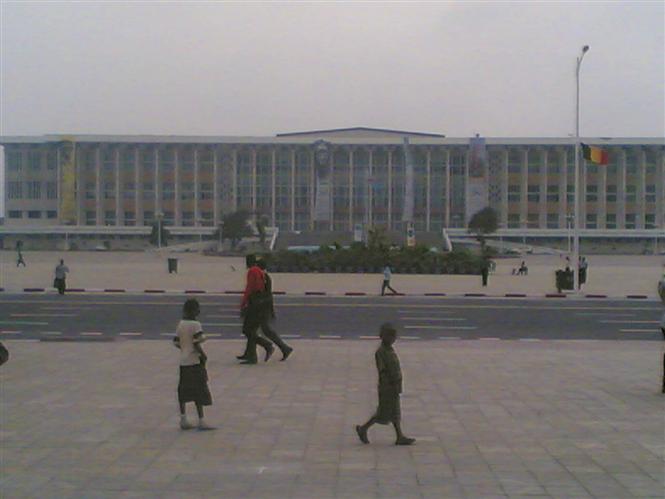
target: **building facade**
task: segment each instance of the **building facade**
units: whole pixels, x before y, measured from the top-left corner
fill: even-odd
[[[403,137],[408,137],[414,172],[413,198],[413,221],[416,231],[440,232],[442,228],[464,228],[469,216],[466,200],[469,158],[469,138],[448,138],[442,135],[364,128],[354,128],[283,134],[270,137],[110,136],[57,136],[1,137],[5,159],[5,228],[70,225],[91,227],[122,228],[152,225],[159,217],[166,226],[216,228],[225,213],[241,210],[265,217],[282,231],[334,230],[350,231],[359,224],[402,230],[406,171]],[[489,205],[498,212],[501,228],[525,230],[566,230],[573,212],[574,186],[574,145],[570,138],[487,138],[485,178]],[[665,230],[665,140],[661,138],[587,139],[582,142],[599,146],[609,152],[609,165],[599,166],[580,160],[580,222],[582,229],[624,232],[634,230]],[[319,180],[322,165],[326,171],[326,210],[321,217],[319,198],[324,185]],[[316,145],[324,143],[327,153],[319,158]]]

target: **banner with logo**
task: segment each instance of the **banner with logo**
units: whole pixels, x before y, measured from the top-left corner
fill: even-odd
[[[314,222],[330,222],[332,218],[332,200],[330,170],[330,144],[322,140],[320,140],[314,143],[315,175],[316,173],[316,188],[314,214]]]
[[[466,185],[466,203],[465,210],[467,223],[475,213],[488,206],[489,202],[488,175],[488,163],[485,139],[477,136],[470,139],[469,150],[469,154],[468,173]]]
[[[76,224],[76,143],[72,140],[66,139],[61,142],[59,151],[60,169],[59,218],[59,222],[63,224]]]
[[[404,203],[402,220],[406,223],[413,221],[414,213],[414,166],[409,145],[409,141],[408,137],[404,137],[403,140],[404,157],[405,165],[405,180]]]

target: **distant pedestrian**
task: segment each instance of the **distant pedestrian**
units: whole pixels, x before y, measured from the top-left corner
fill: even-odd
[[[212,405],[212,398],[208,386],[208,377],[206,367],[207,357],[201,346],[205,339],[201,324],[197,319],[200,312],[200,307],[198,301],[194,299],[188,299],[183,305],[183,316],[176,329],[176,335],[173,340],[174,346],[180,350],[179,375],[179,381],[177,390],[180,413],[180,429],[185,430],[193,428],[186,418],[186,403],[194,402],[198,416],[198,429],[202,431],[215,429],[205,422],[203,407]]]
[[[658,293],[662,302],[665,306],[665,272],[658,284]]]
[[[482,264],[481,263],[481,268],[482,286],[485,287],[488,285],[488,280],[491,263],[491,262],[488,258],[484,258]]]
[[[399,294],[395,289],[391,287],[390,283],[392,274],[391,268],[389,264],[385,264],[383,271],[383,281],[381,291],[381,296],[384,296],[386,288],[390,290],[394,294]]]
[[[293,348],[288,345],[284,342],[276,331],[272,328],[270,323],[276,318],[274,307],[274,302],[272,290],[272,281],[271,277],[267,271],[267,267],[264,260],[258,260],[257,265],[264,273],[265,292],[268,298],[265,309],[262,314],[260,327],[263,334],[279,348],[282,354],[282,358],[281,361],[286,361],[293,351]]]
[[[16,266],[18,267],[22,264],[25,268],[26,267],[26,263],[24,259],[22,254],[22,250],[23,242],[19,239],[16,243],[17,258],[17,262]]]
[[[64,295],[66,288],[66,275],[69,271],[69,268],[64,264],[64,260],[61,259],[59,265],[56,266],[55,271],[54,287],[57,289],[60,295]]]
[[[9,359],[9,352],[7,348],[0,342],[0,365],[2,365],[8,361]]]
[[[578,271],[579,289],[581,290],[583,285],[586,283],[588,275],[588,263],[585,257],[581,257],[578,264]]]
[[[246,265],[248,269],[246,285],[241,304],[241,316],[243,320],[243,333],[247,339],[246,347],[244,353],[236,357],[244,364],[257,364],[256,345],[261,345],[266,351],[264,360],[267,362],[274,352],[274,346],[269,341],[258,334],[258,329],[262,324],[263,319],[270,302],[271,298],[266,291],[264,272],[258,267],[255,255],[246,255]]]
[[[402,376],[399,359],[393,347],[397,337],[397,331],[390,323],[384,323],[380,329],[381,344],[375,354],[375,360],[378,372],[378,390],[379,404],[376,412],[364,425],[355,427],[359,439],[366,444],[370,443],[367,434],[370,427],[376,423],[381,424],[393,424],[396,434],[396,445],[410,445],[414,443],[415,439],[407,437],[403,434],[401,427],[401,418],[400,395],[402,391]]]
[[[663,334],[663,340],[665,340],[665,311],[662,316],[660,325],[662,336]],[[665,351],[663,354],[663,378],[662,389],[662,393],[665,393]]]

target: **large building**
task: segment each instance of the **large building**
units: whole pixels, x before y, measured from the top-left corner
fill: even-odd
[[[124,233],[152,224],[159,218],[175,230],[210,232],[226,213],[242,209],[266,218],[282,231],[350,231],[359,224],[403,230],[406,210],[417,231],[440,232],[442,228],[463,229],[478,201],[471,202],[469,175],[473,138],[448,138],[443,135],[361,127],[279,134],[270,137],[103,135],[1,137],[5,158],[5,231],[66,226]],[[482,172],[473,174],[475,183],[482,180],[481,199],[498,212],[502,230],[518,234],[564,234],[572,217],[574,193],[574,147],[572,138],[487,138],[482,141]],[[665,138],[584,138],[585,143],[600,146],[609,153],[609,164],[603,167],[580,160],[580,224],[585,233],[659,235],[665,228]],[[405,161],[405,136],[408,140],[409,161]],[[413,171],[411,188],[406,180]]]

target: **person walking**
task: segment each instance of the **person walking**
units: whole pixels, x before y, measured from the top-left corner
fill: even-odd
[[[264,272],[258,267],[255,255],[246,255],[246,265],[248,269],[246,285],[241,304],[241,316],[243,319],[243,334],[247,339],[246,347],[244,353],[236,358],[241,360],[241,364],[251,365],[257,363],[256,345],[259,344],[266,350],[264,361],[268,361],[274,352],[274,347],[270,341],[258,335],[258,329],[261,325],[270,300],[265,291],[265,283]]]
[[[271,277],[267,271],[267,267],[264,260],[258,260],[257,265],[264,273],[265,293],[269,299],[265,309],[262,314],[260,328],[264,335],[278,347],[282,353],[282,357],[281,361],[286,361],[293,351],[293,348],[286,344],[275,330],[271,326],[271,321],[275,319],[276,315],[274,309],[274,303],[272,291],[272,281]]]
[[[581,257],[578,266],[578,270],[579,290],[581,290],[583,285],[586,283],[588,275],[588,263],[585,257]]]
[[[490,259],[488,258],[484,258],[481,266],[482,286],[485,287],[488,285],[488,280],[491,263]]]
[[[381,296],[384,296],[386,288],[390,290],[394,294],[399,294],[395,289],[391,287],[390,283],[392,274],[392,271],[388,263],[384,266],[383,273],[383,281],[381,291]]]
[[[21,264],[25,267],[26,267],[26,263],[24,259],[22,254],[22,250],[23,242],[19,239],[16,243],[17,259],[17,265],[16,263],[17,269]]]
[[[380,328],[381,344],[375,354],[375,360],[379,378],[378,387],[379,405],[374,415],[364,424],[355,426],[356,433],[363,444],[370,444],[367,433],[372,424],[393,424],[396,434],[396,445],[412,445],[416,439],[404,436],[401,427],[401,418],[400,395],[402,391],[402,376],[399,359],[393,348],[398,333],[391,323],[384,323]]]
[[[200,313],[200,306],[197,300],[189,299],[184,303],[182,320],[178,324],[173,342],[174,346],[180,350],[180,356],[179,381],[177,390],[180,413],[180,428],[184,430],[193,429],[192,425],[188,422],[186,414],[186,403],[194,402],[199,420],[198,425],[198,430],[203,431],[216,429],[204,421],[204,411],[203,407],[212,405],[212,399],[208,384],[208,377],[206,367],[207,357],[200,345],[206,340],[201,324],[197,319]]]
[[[60,295],[64,295],[66,288],[66,275],[69,271],[69,268],[64,264],[64,260],[61,259],[59,265],[56,266],[55,271],[54,287],[57,289]]]

